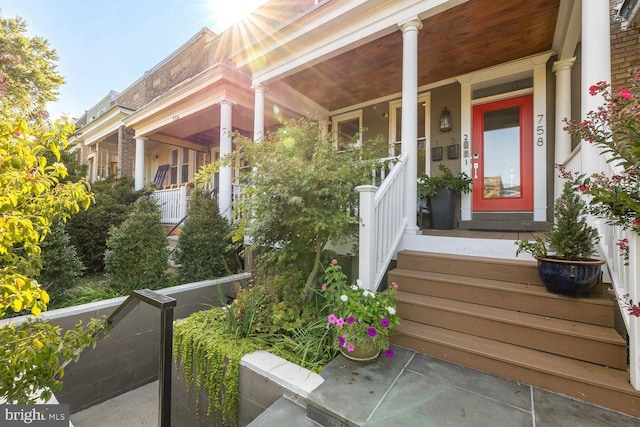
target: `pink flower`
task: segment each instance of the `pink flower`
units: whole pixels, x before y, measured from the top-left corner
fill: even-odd
[[[393,349],[390,348],[385,351],[385,356],[388,358],[392,358],[394,354],[394,353]]]
[[[321,288],[323,292],[326,291],[327,287],[327,284],[325,283],[323,283]]]
[[[585,185],[580,185],[578,188],[579,191],[582,192],[586,192],[588,191],[588,187]]]
[[[355,345],[351,344],[348,344],[346,347],[348,352],[353,352],[355,349]]]
[[[394,289],[398,289],[398,285],[394,280],[391,284]]]
[[[632,93],[628,90],[630,89],[622,88],[618,88],[617,91],[620,96],[625,99],[628,100],[632,98]]]
[[[340,328],[344,326],[344,320],[341,316],[341,318],[338,318],[335,323],[336,325],[336,326],[340,327]]]
[[[636,317],[640,317],[640,306],[636,305],[635,305],[628,308],[629,314],[634,316]]]
[[[328,315],[328,323],[333,324],[335,324],[337,320],[337,316],[336,318],[335,314],[331,313],[332,314]]]
[[[596,95],[598,90],[598,86],[596,85],[591,85],[589,88],[589,93],[591,96],[595,96]]]
[[[367,334],[371,337],[375,337],[377,334],[377,330],[373,327],[371,327],[367,329]]]
[[[332,259],[331,263],[334,265],[337,265],[338,263],[337,259]]]
[[[356,321],[355,317],[351,316],[349,316],[346,321],[347,323],[347,324],[351,325],[352,324]]]
[[[388,319],[385,317],[383,318],[382,318],[380,322],[382,327],[384,328],[388,328],[390,323]]]
[[[342,347],[344,347],[346,343],[346,341],[344,337],[343,336],[339,336],[338,339],[339,345]]]

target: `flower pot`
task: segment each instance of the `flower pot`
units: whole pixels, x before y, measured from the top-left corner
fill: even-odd
[[[453,229],[455,214],[455,206],[457,193],[452,190],[445,188],[438,188],[436,193],[437,194],[431,197],[432,221],[432,229],[449,230]]]
[[[354,349],[354,351],[350,352],[345,348],[341,346],[339,349],[342,355],[348,359],[358,362],[371,362],[377,359],[380,353],[380,349],[376,347],[370,346],[359,346]]]
[[[601,274],[601,267],[606,261],[594,259],[587,259],[574,261],[570,261],[562,258],[548,257],[538,257],[538,274],[548,292],[569,296],[586,296],[596,287],[600,280]]]

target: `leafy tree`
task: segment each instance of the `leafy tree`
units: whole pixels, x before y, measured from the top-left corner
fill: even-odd
[[[177,263],[181,264],[180,273],[181,280],[185,283],[221,277],[236,270],[233,253],[229,248],[231,241],[229,237],[231,228],[227,220],[219,214],[218,205],[208,192],[196,190],[191,196],[187,219],[179,236],[175,258]]]
[[[92,187],[95,197],[95,201],[88,210],[81,212],[69,220],[66,229],[70,236],[71,243],[77,248],[78,255],[90,274],[100,273],[104,271],[104,255],[107,248],[106,244],[110,229],[121,225],[131,210],[135,201],[146,192],[142,191],[134,191],[133,180],[129,178],[118,178],[111,176],[104,180],[93,183]]]
[[[141,197],[135,203],[127,218],[119,227],[111,229],[107,243],[108,248],[105,254],[105,269],[110,278],[110,285],[120,292],[125,294],[137,289],[148,288],[155,289],[163,286],[166,280],[165,273],[169,266],[168,261],[169,252],[167,248],[168,242],[164,228],[161,223],[161,213],[156,201],[148,197]]]
[[[344,147],[343,152],[334,149],[333,134],[323,135],[318,123],[307,120],[292,121],[274,133],[267,133],[259,144],[238,135],[235,140],[242,161],[252,166],[242,178],[247,184],[246,191],[248,196],[235,213],[239,219],[235,239],[240,240],[245,235],[250,236],[254,246],[269,258],[262,264],[277,267],[287,267],[294,265],[306,274],[306,297],[316,284],[323,250],[329,242],[345,243],[357,233],[358,216],[352,208],[357,205],[358,197],[355,187],[371,181],[371,155],[359,147],[354,141]],[[365,142],[364,147],[377,145]]]
[[[42,112],[47,102],[56,100],[59,87],[64,81],[57,71],[57,54],[55,50],[50,48],[47,40],[40,37],[27,37],[27,23],[21,18],[5,18],[0,15],[0,91],[5,92],[0,99],[0,112],[3,116],[18,114],[29,116]]]
[[[73,130],[72,123],[57,121],[52,124],[43,120],[36,114],[46,101],[54,99],[57,88],[62,81],[55,72],[54,53],[48,49],[45,40],[24,38],[25,24],[20,20],[7,20],[0,17],[0,318],[8,313],[29,310],[36,317],[45,309],[50,298],[35,278],[42,267],[41,245],[55,221],[68,219],[72,214],[88,207],[92,199],[86,182],[61,182],[67,175],[67,169],[60,161],[60,153],[67,145],[67,137]],[[0,328],[0,398],[12,403],[32,403],[38,398],[48,399],[52,391],[61,387],[60,379],[64,374],[64,365],[67,361],[79,359],[81,349],[95,344],[98,333],[106,328],[105,321],[93,320],[85,328],[80,324],[62,334],[61,328],[48,322],[36,319],[20,323],[3,322]],[[54,161],[48,161],[45,152],[50,152]]]
[[[55,221],[52,226],[51,231],[41,244],[42,268],[40,272],[40,282],[50,296],[50,305],[57,306],[61,297],[67,289],[71,288],[75,285],[77,280],[82,274],[85,268],[78,256],[75,247],[71,245],[69,236],[65,229],[65,224],[60,221]]]
[[[30,310],[35,317],[46,308],[50,298],[35,278],[42,267],[41,245],[56,220],[67,220],[70,215],[88,207],[92,197],[85,182],[59,183],[66,175],[66,167],[60,162],[49,164],[43,154],[48,150],[56,155],[66,144],[66,138],[74,126],[69,123],[58,122],[41,135],[33,135],[26,121],[17,119],[10,121],[3,115],[0,119],[0,231],[0,318],[11,312]],[[0,383],[0,397],[10,402],[31,403],[38,397],[48,398],[52,391],[61,387],[60,379],[64,373],[63,361],[76,360],[85,346],[95,345],[97,334],[106,327],[105,323],[97,320],[90,322],[86,328],[79,324],[62,335],[61,328],[37,319],[17,324],[5,322],[0,328]]]

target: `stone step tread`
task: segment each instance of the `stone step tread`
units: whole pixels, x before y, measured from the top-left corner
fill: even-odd
[[[317,427],[320,425],[306,417],[306,409],[295,403],[283,395],[251,422],[247,427],[272,427],[276,426],[281,427]]]

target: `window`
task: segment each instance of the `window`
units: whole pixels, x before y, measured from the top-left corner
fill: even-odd
[[[336,144],[337,149],[341,151],[345,149],[347,145],[355,140],[357,145],[361,143],[361,138],[360,131],[362,127],[362,113],[359,109],[358,111],[342,114],[334,117],[332,121],[332,128],[335,132]]]
[[[427,149],[430,148],[430,142],[428,137],[430,130],[429,114],[430,108],[430,93],[418,96],[417,117],[418,121],[417,126],[417,157],[418,165],[417,172],[419,176],[425,173],[426,169],[426,159]],[[390,141],[393,146],[393,151],[392,155],[397,156],[401,155],[402,137],[402,113],[401,100],[397,100],[390,103],[390,113],[391,117],[390,126]]]
[[[173,149],[172,151],[171,149],[170,160],[170,183],[171,185],[179,183],[178,182],[178,158],[179,150],[177,149]]]
[[[182,164],[180,182],[183,183],[188,182],[189,178],[189,149],[183,147],[182,152]]]

